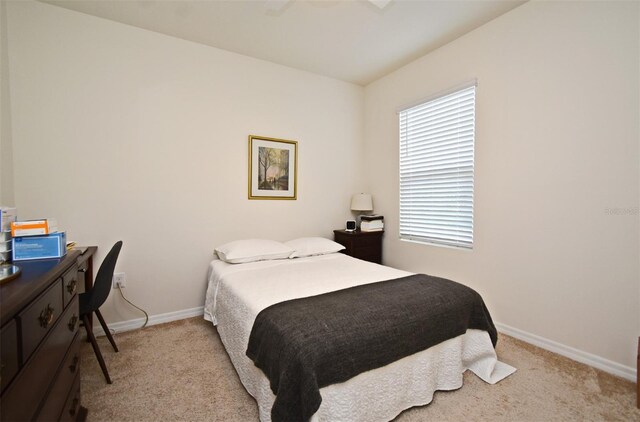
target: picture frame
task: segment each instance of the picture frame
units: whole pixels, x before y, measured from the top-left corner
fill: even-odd
[[[248,186],[248,199],[253,200],[297,200],[297,141],[251,135],[249,135]]]

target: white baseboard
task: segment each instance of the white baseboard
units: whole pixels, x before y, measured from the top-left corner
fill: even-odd
[[[635,382],[638,370],[571,347],[501,323],[495,323],[497,331],[547,350],[631,381]],[[155,325],[169,322],[203,315],[204,311],[203,306],[189,309],[150,316],[147,326]],[[116,333],[134,330],[140,328],[144,322],[144,318],[130,320],[109,324],[109,328]],[[103,336],[104,332],[99,324],[93,328],[95,336]]]
[[[204,315],[204,306],[194,308],[150,316],[147,326],[155,325],[174,321],[194,317]],[[117,333],[129,331],[141,328],[146,318],[140,318],[131,320],[114,323],[108,323],[109,329],[114,332]],[[104,331],[95,317],[94,318],[94,334],[97,336],[103,336],[105,335]]]
[[[635,382],[638,370],[583,351],[527,332],[507,325],[495,322],[496,327],[498,331],[507,335],[534,345],[544,349],[566,357],[628,380]]]

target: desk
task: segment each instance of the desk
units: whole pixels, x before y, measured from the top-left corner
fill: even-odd
[[[97,246],[88,246],[84,252],[79,256],[77,261],[78,265],[78,271],[82,274],[82,278],[84,278],[83,289],[84,287],[84,292],[88,291],[93,285],[94,276],[93,275],[93,257],[97,251]],[[75,249],[81,250],[86,247],[80,247]]]
[[[79,251],[71,250],[63,258],[20,261],[16,263],[21,269],[20,276],[0,287],[1,371],[0,420],[83,420],[86,416],[86,409],[81,406],[80,383],[80,337],[78,331],[79,314],[78,287],[78,265]]]
[[[78,270],[78,278],[80,285],[83,290],[78,291],[81,293],[92,289],[94,277],[93,272],[93,257],[97,251],[97,246],[89,246],[87,247],[76,247],[75,249],[82,251],[84,248],[84,252],[77,258]],[[92,315],[89,315],[89,321],[93,324]]]

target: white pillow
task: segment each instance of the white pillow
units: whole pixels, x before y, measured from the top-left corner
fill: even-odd
[[[231,264],[241,263],[245,263],[264,260],[271,260],[287,258],[295,251],[282,243],[276,241],[264,239],[248,239],[244,240],[233,241],[216,248],[215,252],[221,260]]]
[[[338,252],[346,248],[344,246],[328,239],[319,237],[304,237],[285,242],[285,244],[295,250],[290,257],[293,258],[327,254]]]

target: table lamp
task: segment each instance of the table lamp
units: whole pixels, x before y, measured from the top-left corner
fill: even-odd
[[[362,212],[372,211],[373,209],[372,197],[371,194],[365,193],[359,193],[352,195],[351,204],[351,210],[358,213],[357,218],[357,223],[358,229],[360,226]]]
[[[351,211],[373,211],[372,197],[370,194],[364,193],[353,194],[351,201]]]

